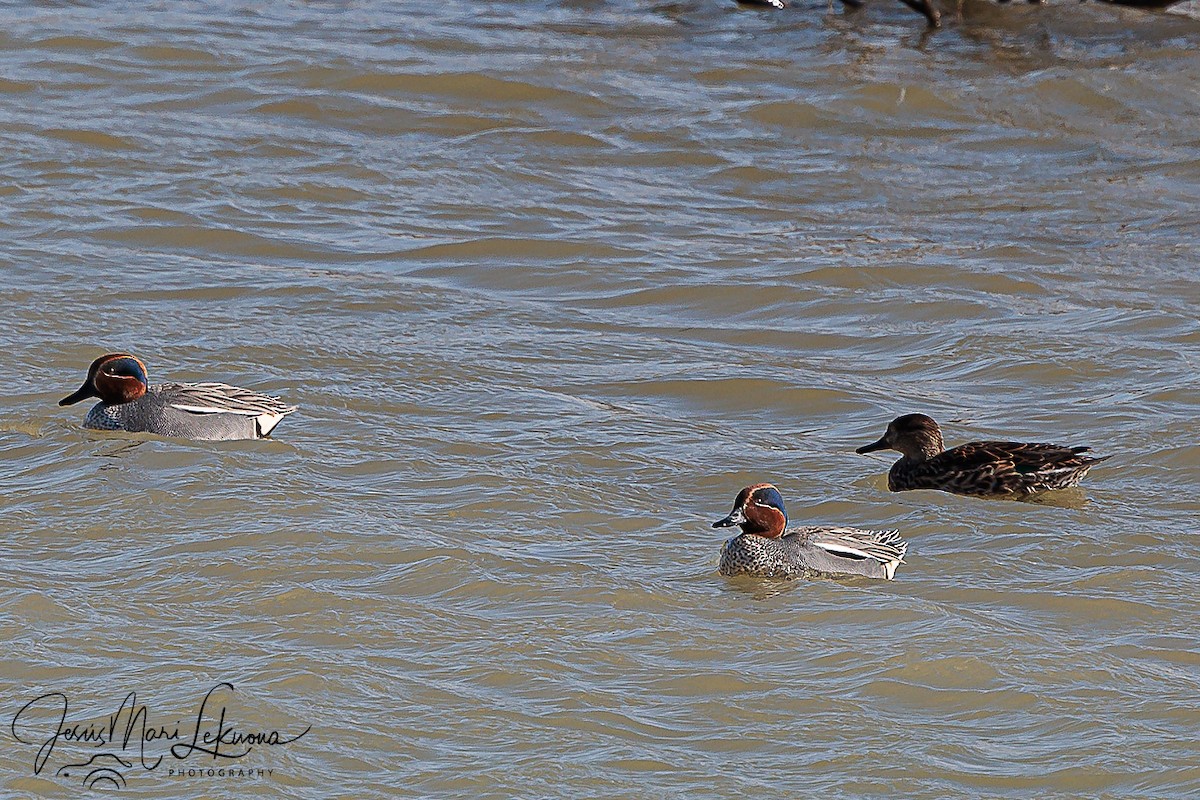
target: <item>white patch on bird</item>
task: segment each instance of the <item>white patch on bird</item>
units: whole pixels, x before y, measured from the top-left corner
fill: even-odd
[[[813,542],[818,547],[831,553],[839,553],[877,560],[877,557],[870,554],[862,550],[839,543],[823,542]]]
[[[259,427],[260,437],[264,437],[270,434],[274,427],[276,427],[285,415],[281,414],[272,415],[264,414],[257,417],[257,423]]]
[[[203,414],[210,414],[227,413],[244,416],[255,417],[261,415],[261,411],[254,410],[236,409],[216,407],[209,407],[193,405],[172,403],[170,407],[194,413]]]

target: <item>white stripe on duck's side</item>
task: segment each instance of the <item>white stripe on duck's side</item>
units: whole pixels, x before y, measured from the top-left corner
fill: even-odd
[[[250,416],[286,414],[296,410],[297,406],[284,403],[280,398],[221,383],[196,383],[192,384],[165,384],[162,390],[171,394],[170,406],[195,413],[232,413]]]
[[[824,529],[821,533],[814,536],[813,544],[827,551],[883,561],[897,559],[902,562],[903,556],[907,549],[907,543],[900,538],[898,530],[866,530],[840,527]]]
[[[169,396],[169,406],[185,412],[204,415],[213,414],[231,414],[253,418],[256,424],[259,437],[267,436],[286,415],[295,411],[297,406],[284,403],[280,398],[221,383],[197,383],[193,384],[167,384],[162,387],[163,392]]]
[[[908,545],[900,536],[898,530],[866,530],[850,528],[829,528],[812,535],[812,545],[833,554],[878,561],[885,570],[887,579],[891,581],[898,566],[903,563]]]

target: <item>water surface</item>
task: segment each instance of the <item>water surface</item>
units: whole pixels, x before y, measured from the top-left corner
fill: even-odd
[[[208,688],[230,682],[229,716],[242,730],[312,731],[289,746],[260,747],[233,766],[274,771],[250,778],[166,777],[165,769],[222,764],[204,756],[123,770],[126,796],[443,797],[1194,797],[1200,790],[1196,619],[1200,330],[1196,210],[1200,202],[1200,29],[1193,3],[1167,15],[1089,4],[1039,7],[972,4],[933,36],[899,3],[846,15],[815,2],[771,13],[710,3],[550,3],[27,6],[7,9],[0,39],[0,270],[8,383],[0,404],[0,605],[3,791],[16,796],[79,797],[80,777],[53,773],[92,750],[63,741],[35,777],[35,745],[12,739],[12,715],[41,693],[66,693],[73,722],[102,723],[133,690],[155,724],[188,723]],[[887,459],[855,456],[898,412],[933,414],[951,442],[1000,437],[1089,445],[1113,457],[1079,488],[1038,503],[988,502],[930,492],[886,493]],[[134,350],[157,380],[220,380],[278,394],[302,406],[267,442],[207,444],[83,432],[84,407],[57,408],[99,353]],[[793,521],[903,528],[912,551],[896,582],[726,580],[714,573],[723,517],[740,487],[763,479],[781,487]]]

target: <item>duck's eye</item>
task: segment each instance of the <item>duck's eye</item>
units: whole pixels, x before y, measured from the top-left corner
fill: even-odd
[[[771,508],[784,513],[784,504],[783,499],[778,490],[773,487],[765,487],[757,491],[753,494],[751,499],[754,505],[764,508]]]
[[[140,364],[135,360],[130,358],[122,358],[120,359],[115,359],[103,365],[100,370],[102,374],[112,377],[132,377],[144,381],[145,377],[144,371]]]

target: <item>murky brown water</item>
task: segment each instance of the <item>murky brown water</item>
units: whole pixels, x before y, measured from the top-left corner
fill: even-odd
[[[635,2],[225,5],[9,7],[0,36],[0,271],[8,388],[1,398],[0,795],[78,797],[95,753],[115,753],[125,796],[386,797],[1194,797],[1200,794],[1200,649],[1197,644],[1200,308],[1200,18],[1075,4],[1046,8],[968,4],[965,19],[930,37],[908,9],[881,1],[848,17],[814,2],[775,15],[709,1],[652,6]],[[1042,503],[983,502],[936,493],[886,494],[886,460],[854,455],[895,413],[920,410],[941,419],[951,442],[994,436],[1090,445],[1115,457],[1077,489]],[[80,430],[83,407],[56,408],[100,352],[134,350],[158,379],[218,379],[282,395],[303,406],[268,442],[212,444],[105,436]],[[729,582],[714,573],[721,532],[710,529],[744,483],[778,483],[794,520],[902,527],[913,549],[896,582]],[[68,697],[67,724],[103,727],[133,690],[151,728],[181,736],[137,748],[59,740],[35,776],[37,749],[56,727],[56,698],[20,708],[48,692]],[[190,740],[201,698],[222,680],[201,730],[228,727],[304,738],[229,760],[167,746]],[[219,767],[254,773],[170,775]]]

